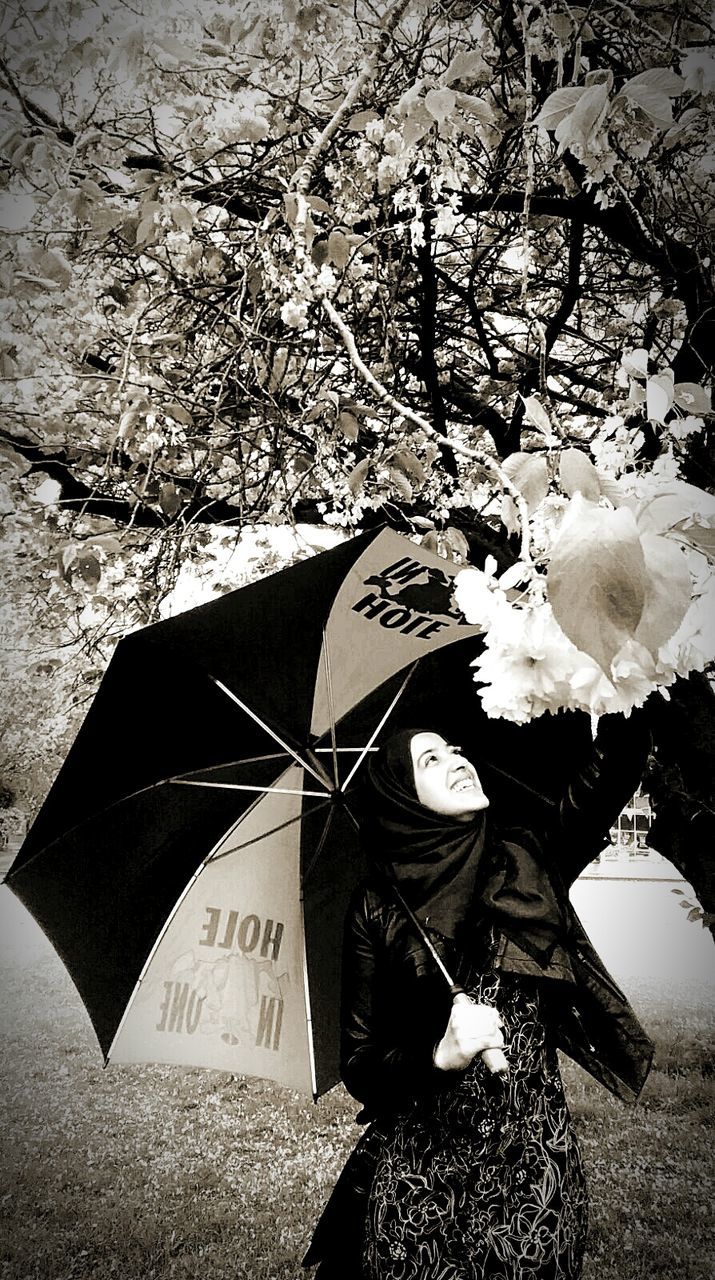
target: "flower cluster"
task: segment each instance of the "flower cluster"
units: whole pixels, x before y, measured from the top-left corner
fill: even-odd
[[[657,544],[683,563],[682,571],[689,575],[692,590],[662,643],[652,643],[654,616],[660,626],[673,599],[668,585],[649,583],[641,622],[623,641],[606,667],[570,640],[557,621],[547,594],[547,578],[530,564],[518,563],[498,578],[496,561],[488,556],[484,571],[469,567],[456,576],[456,601],[468,621],[484,630],[485,648],[474,664],[481,702],[488,716],[524,723],[548,711],[576,708],[597,716],[610,712],[629,713],[657,689],[664,690],[678,677],[705,670],[715,659],[715,571],[710,557],[715,521],[715,502],[700,491],[666,475],[659,477],[652,474],[646,478],[622,478],[617,497],[633,511],[634,525],[645,551]]]

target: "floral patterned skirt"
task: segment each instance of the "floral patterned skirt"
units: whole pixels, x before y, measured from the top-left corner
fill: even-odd
[[[398,1117],[379,1156],[369,1203],[363,1266],[368,1280],[579,1280],[587,1222],[587,1197],[580,1156],[564,1094],[555,1050],[547,1043],[536,987],[513,977],[488,975],[470,986],[473,999],[498,1006],[503,1019],[511,1075],[505,1081],[490,1075],[478,1057],[450,1088]]]

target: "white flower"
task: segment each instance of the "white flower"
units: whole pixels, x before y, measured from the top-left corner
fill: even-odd
[[[677,419],[669,423],[667,429],[669,434],[676,440],[683,440],[688,438],[692,435],[703,430],[705,425],[703,419],[690,415],[680,420]]]
[[[477,672],[475,679],[483,686],[478,693],[487,716],[504,718],[517,723],[525,723],[547,711],[555,712],[561,709],[579,709],[597,715],[613,712],[629,713],[633,707],[641,705],[655,688],[672,683],[676,671],[663,663],[655,664],[649,652],[635,640],[629,640],[618,653],[612,665],[610,679],[590,656],[577,649],[557,625],[548,602],[521,606],[508,605],[496,610],[486,638],[484,653],[473,664]]]
[[[320,269],[317,280],[317,286],[320,291],[329,294],[335,290],[337,283],[337,279],[335,273],[327,263],[323,263]]]
[[[522,724],[548,710],[570,705],[570,677],[576,666],[584,662],[584,656],[579,653],[557,625],[548,604],[524,607],[510,606],[498,610],[486,639],[486,650],[473,664],[478,672],[476,679],[487,684],[479,693],[486,713],[491,717],[502,717]]]
[[[455,577],[455,598],[458,606],[468,621],[486,631],[493,625],[500,605],[506,605],[506,598],[497,588],[492,576],[475,568],[461,570]]]
[[[303,329],[307,327],[307,304],[303,302],[297,304],[294,300],[289,299],[281,306],[281,318],[285,324],[294,329]]]

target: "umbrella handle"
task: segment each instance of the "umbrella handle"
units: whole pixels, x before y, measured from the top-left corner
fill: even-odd
[[[509,1063],[501,1048],[485,1048],[480,1055],[482,1061],[492,1075],[505,1079],[509,1074]],[[453,983],[450,988],[454,1004],[466,1002],[472,1003],[471,999],[462,986]]]

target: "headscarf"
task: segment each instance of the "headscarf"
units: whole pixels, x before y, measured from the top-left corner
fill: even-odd
[[[410,745],[414,736],[427,730],[415,728],[400,731],[387,740],[370,760],[368,771],[368,809],[365,826],[366,842],[371,860],[394,882],[419,921],[460,942],[465,930],[486,918],[511,942],[544,965],[550,960],[563,927],[563,915],[547,872],[525,841],[488,839],[485,811],[478,812],[468,821],[434,812],[417,799]]]
[[[369,842],[374,858],[397,884],[405,899],[418,918],[448,937],[455,937],[468,912],[473,899],[485,843],[484,813],[477,813],[469,823],[433,812],[417,799],[410,747],[411,739],[422,729],[405,729],[392,736],[369,761],[368,772],[370,810],[367,816]]]

